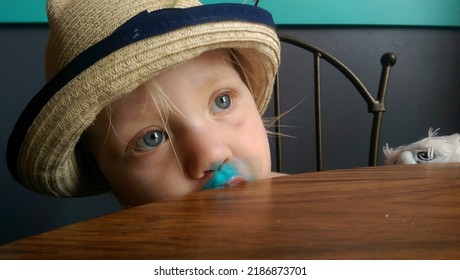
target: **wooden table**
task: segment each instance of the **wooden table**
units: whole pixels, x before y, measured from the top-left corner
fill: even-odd
[[[389,166],[318,172],[294,175],[258,181],[230,189],[205,191],[177,199],[149,204],[80,223],[4,245],[0,249],[0,258],[5,259],[460,259],[460,163],[405,166]]]

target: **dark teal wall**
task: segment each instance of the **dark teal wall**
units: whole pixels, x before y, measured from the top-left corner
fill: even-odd
[[[460,26],[460,0],[374,0],[370,1],[356,0],[260,0],[260,6],[272,12],[277,24],[337,25],[391,25],[414,26]],[[47,21],[45,12],[46,0],[1,0],[0,5],[0,22],[23,22],[39,22],[43,23]],[[253,0],[202,0],[203,3],[219,3],[224,2],[253,4]]]

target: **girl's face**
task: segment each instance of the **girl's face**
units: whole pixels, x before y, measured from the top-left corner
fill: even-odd
[[[271,166],[269,146],[266,131],[250,91],[230,61],[226,52],[221,50],[208,52],[175,68],[161,74],[124,97],[111,104],[108,111],[104,110],[88,130],[89,147],[102,173],[113,189],[121,203],[131,206],[182,195],[208,188],[234,185],[249,180],[271,177]],[[166,102],[156,96],[165,95],[173,108],[168,114],[164,109]]]

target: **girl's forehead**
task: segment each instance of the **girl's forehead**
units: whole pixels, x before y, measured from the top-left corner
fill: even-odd
[[[186,81],[187,79],[197,81],[197,79],[202,78],[204,83],[206,79],[215,78],[219,78],[224,75],[229,71],[234,68],[228,50],[219,49],[217,50],[208,51],[196,57],[166,71],[153,78],[159,84],[170,84],[174,86],[177,82]]]
[[[145,83],[137,88],[133,91],[126,95],[113,102],[110,106],[113,111],[122,111],[127,110],[132,108],[137,109],[142,109],[149,105],[152,102],[147,90]]]
[[[115,126],[121,122],[126,123],[139,122],[140,119],[144,117],[154,117],[158,115],[155,104],[151,96],[146,89],[146,85],[142,85],[127,95],[115,101],[111,104],[109,106],[110,115],[109,116]]]
[[[111,104],[112,117],[120,119],[136,120],[140,117],[139,114],[142,113],[144,117],[148,114],[152,116],[159,114],[158,110],[169,109],[176,104],[180,103],[184,106],[188,104],[187,99],[197,97],[196,93],[203,93],[231,83],[237,78],[239,79],[239,75],[230,60],[229,50],[213,50],[205,53],[174,68],[168,70],[154,77],[125,96],[117,100]]]

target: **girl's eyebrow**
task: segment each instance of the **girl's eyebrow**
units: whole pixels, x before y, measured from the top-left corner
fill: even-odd
[[[142,97],[132,96],[127,96],[128,100],[118,100],[116,108],[113,108],[113,103],[112,105],[111,120],[113,128],[118,129],[122,128],[125,126],[131,126],[134,124],[138,124],[142,127],[142,123],[151,122],[153,118],[160,119],[156,111],[156,107],[149,101],[150,99],[148,94],[142,94]],[[131,94],[139,95],[138,91]]]

